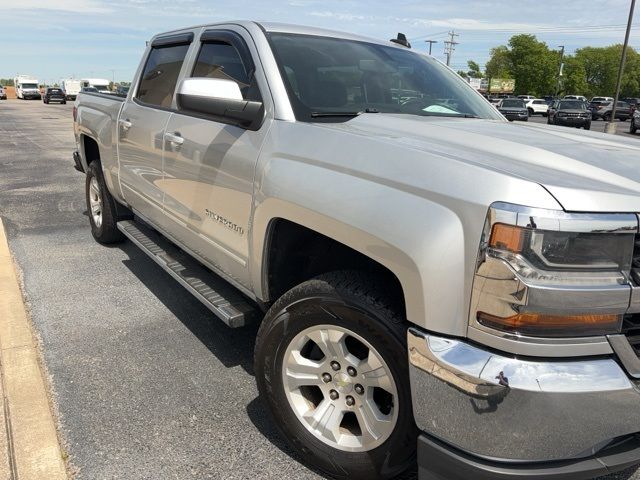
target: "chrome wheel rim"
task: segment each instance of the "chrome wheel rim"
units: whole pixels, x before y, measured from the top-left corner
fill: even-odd
[[[96,177],[92,177],[90,181],[89,190],[89,201],[92,219],[96,227],[100,228],[102,223],[102,201],[100,189],[97,181]]]
[[[345,328],[333,325],[318,325],[300,332],[287,346],[283,359],[283,384],[289,404],[302,425],[318,439],[339,450],[355,452],[372,450],[386,441],[395,428],[398,412],[398,395],[396,385],[388,365],[372,345],[360,336]]]

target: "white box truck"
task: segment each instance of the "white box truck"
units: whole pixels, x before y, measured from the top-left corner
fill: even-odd
[[[93,87],[97,89],[99,93],[104,93],[108,94],[112,93],[109,87],[110,81],[106,79],[94,78],[81,79],[81,87],[84,88]]]
[[[17,99],[41,99],[41,94],[39,88],[39,81],[35,78],[29,75],[17,75],[14,79],[14,83]]]
[[[81,80],[77,79],[70,78],[68,79],[62,79],[60,83],[61,87],[65,93],[66,100],[75,100],[77,96],[81,90]]]

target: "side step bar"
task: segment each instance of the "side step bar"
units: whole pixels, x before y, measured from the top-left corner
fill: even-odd
[[[230,327],[235,328],[244,326],[252,320],[257,310],[238,290],[221,278],[208,270],[197,261],[158,233],[142,224],[131,220],[117,222],[118,229],[216,315]]]

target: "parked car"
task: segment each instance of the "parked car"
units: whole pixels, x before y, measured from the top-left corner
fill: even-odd
[[[516,97],[522,100],[526,103],[532,100],[536,99],[536,97],[532,95],[519,95]]]
[[[119,85],[116,87],[115,94],[122,97],[126,97],[128,93],[130,87],[126,86]]]
[[[61,88],[53,87],[47,87],[44,92],[42,96],[43,103],[48,104],[52,102],[58,102],[62,104],[66,104],[66,96],[64,92]]]
[[[547,102],[543,99],[530,99],[526,104],[527,109],[529,113],[529,116],[533,116],[539,114],[545,117],[547,116],[548,106]]]
[[[620,101],[627,103],[633,106],[635,106],[640,105],[640,98],[636,97],[624,97],[626,98],[621,98]]]
[[[578,100],[582,101],[586,103],[587,101],[586,97],[582,96],[574,95],[565,95],[563,98],[563,100]]]
[[[524,101],[520,99],[516,98],[508,98],[502,100],[498,105],[498,109],[500,113],[504,115],[509,121],[519,120],[520,121],[528,121],[529,113]]]
[[[583,128],[588,131],[591,126],[591,113],[587,108],[586,103],[580,100],[565,100],[564,99],[555,102],[549,109],[547,124],[567,126],[579,128]]]
[[[84,173],[89,227],[96,241],[107,244],[128,238],[231,328],[260,321],[253,356],[258,392],[280,433],[300,458],[328,476],[349,479],[391,479],[417,463],[419,479],[558,479],[599,477],[640,463],[639,362],[640,289],[638,216],[640,201],[637,139],[559,132],[538,125],[515,129],[467,84],[438,61],[397,44],[316,28],[266,23],[230,22],[174,30],[151,37],[134,80],[135,90],[126,99],[112,95],[79,95],[74,109],[75,167]],[[394,96],[398,85],[412,86],[412,99],[400,104]],[[112,256],[95,254],[89,260],[93,271]],[[136,298],[119,301],[119,312]],[[223,449],[224,438],[212,434]]]
[[[599,96],[595,96],[591,99],[590,103],[598,102],[599,103],[606,103],[614,101],[614,98],[612,97],[605,97]]]
[[[593,120],[601,119],[607,121],[611,121],[611,118],[613,106],[613,102],[609,102],[601,106],[597,109],[592,111],[592,116]],[[631,115],[631,106],[627,103],[619,101],[617,104],[615,118],[622,121],[626,121]]]
[[[629,133],[634,134],[635,134],[640,127],[640,110],[636,109],[633,113],[631,117],[629,132]]]
[[[0,86],[0,100],[5,100],[7,99],[7,95],[6,91],[4,87]]]

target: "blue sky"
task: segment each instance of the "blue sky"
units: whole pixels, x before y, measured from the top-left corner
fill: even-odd
[[[467,59],[474,59],[482,65],[488,60],[490,47],[505,43],[514,33],[535,33],[551,47],[565,44],[569,53],[585,45],[606,45],[622,42],[630,0],[492,0],[480,1],[458,0],[397,0],[393,1],[319,0],[218,0],[214,1],[194,0],[54,0],[50,2],[39,0],[12,0],[3,4],[0,13],[0,78],[12,78],[16,73],[30,74],[50,83],[69,76],[130,80],[138,63],[146,41],[155,33],[185,26],[238,18],[303,24],[348,31],[378,38],[388,39],[403,31],[416,49],[427,50],[426,38],[439,41],[433,47],[433,55],[443,60],[443,44],[447,31],[453,29],[460,34],[452,62],[454,68],[464,68]],[[630,45],[640,47],[640,12],[638,12],[638,28],[632,31]]]

